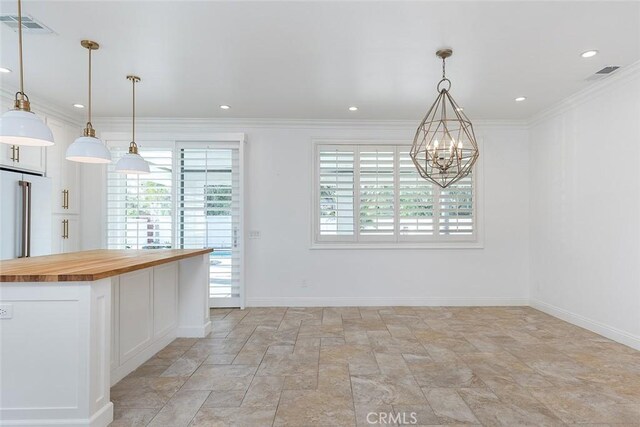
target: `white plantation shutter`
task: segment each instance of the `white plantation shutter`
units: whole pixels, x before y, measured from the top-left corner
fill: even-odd
[[[414,236],[429,236],[433,235],[435,226],[434,219],[436,192],[434,184],[422,178],[419,174],[412,160],[409,155],[409,151],[404,149],[399,149],[399,182],[398,186],[399,196],[399,235],[408,240],[414,239]]]
[[[359,150],[359,236],[393,236],[395,232],[395,149],[383,148],[363,148]]]
[[[139,152],[150,164],[150,174],[122,174],[115,171],[115,166],[120,157],[128,151],[124,148],[112,149],[113,162],[108,165],[107,178],[107,247],[111,249],[142,249],[171,248],[173,240],[172,225],[172,150],[140,147]]]
[[[469,235],[473,234],[474,224],[473,199],[473,182],[472,175],[470,174],[445,189],[440,189],[439,206],[438,227],[440,235]]]
[[[179,180],[177,192],[178,232],[177,239],[178,247],[187,249],[192,248],[212,247],[215,251],[211,254],[210,283],[210,299],[228,300],[225,305],[235,305],[240,296],[240,243],[239,158],[238,149],[216,148],[183,148],[179,150]]]
[[[475,185],[472,174],[444,189],[420,177],[409,155],[409,147],[400,145],[319,145],[316,149],[317,184],[315,190],[316,204],[315,221],[317,242],[367,243],[376,242],[476,242]]]
[[[318,196],[319,218],[319,239],[323,236],[339,236],[343,238],[354,235],[354,150],[346,148],[334,148],[328,147],[320,150],[318,154],[319,186]]]

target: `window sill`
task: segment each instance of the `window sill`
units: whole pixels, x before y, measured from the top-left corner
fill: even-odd
[[[465,242],[458,241],[456,242],[411,242],[401,243],[387,242],[373,243],[369,242],[365,243],[353,243],[315,242],[310,245],[310,250],[347,250],[362,249],[371,250],[406,249],[458,249],[483,249],[485,245],[481,242],[475,242],[471,241]]]

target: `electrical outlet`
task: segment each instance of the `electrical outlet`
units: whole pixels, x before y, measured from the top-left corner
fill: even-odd
[[[11,319],[13,316],[13,305],[7,304],[3,304],[1,305],[0,306],[0,319]]]
[[[261,232],[258,230],[250,230],[249,233],[249,238],[252,239],[260,239],[261,235]]]
[[[308,288],[309,286],[309,285],[306,279],[303,279],[301,282],[301,288]]]

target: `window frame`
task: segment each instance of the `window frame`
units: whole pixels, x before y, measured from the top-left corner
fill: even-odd
[[[410,149],[411,144],[406,141],[390,140],[353,140],[313,139],[311,154],[311,208],[312,212],[311,217],[310,249],[467,249],[480,249],[484,248],[483,219],[483,158],[482,154],[474,166],[473,177],[473,233],[469,235],[437,235],[437,225],[434,223],[434,234],[429,236],[412,236],[399,234],[399,220],[395,220],[394,235],[381,238],[376,236],[361,236],[359,219],[360,211],[360,176],[359,153],[361,149],[374,149],[382,147],[394,147],[394,188],[398,189],[400,170],[399,166],[400,162],[399,149],[403,148]],[[353,235],[342,236],[320,235],[320,200],[319,196],[320,186],[320,150],[328,147],[354,153],[354,231]],[[394,191],[394,198],[395,219],[399,219],[399,191]],[[438,219],[439,203],[435,203],[434,219]],[[482,143],[480,139],[478,148],[482,149]]]

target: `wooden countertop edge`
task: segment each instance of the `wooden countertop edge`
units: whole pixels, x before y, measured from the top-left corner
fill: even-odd
[[[32,275],[26,274],[0,274],[0,283],[52,282],[75,282],[94,281],[160,265],[213,252],[212,248],[206,248],[185,254],[175,255],[162,259],[143,262],[133,265],[128,265],[123,267],[95,273],[76,273],[54,274],[36,274]]]

